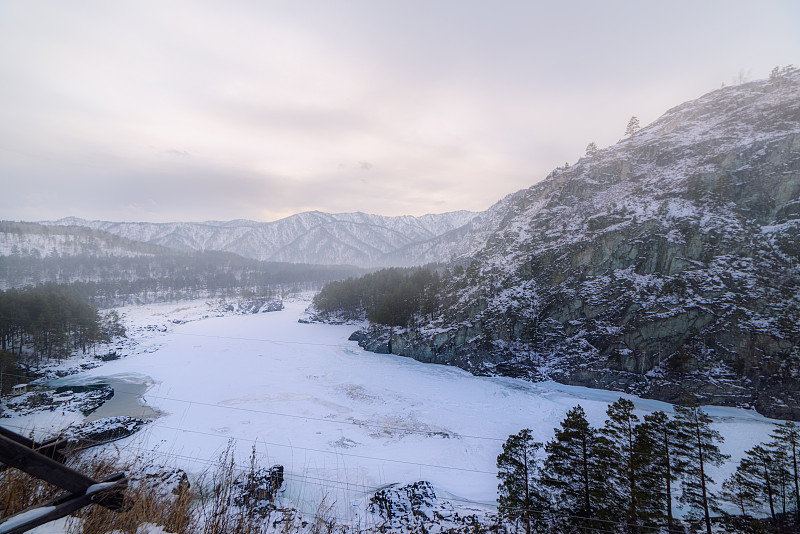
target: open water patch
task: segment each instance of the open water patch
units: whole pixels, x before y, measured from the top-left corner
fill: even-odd
[[[50,381],[47,385],[63,391],[68,389],[77,390],[90,390],[101,385],[111,387],[114,394],[88,415],[85,421],[89,422],[106,418],[127,416],[142,419],[153,419],[159,417],[160,413],[147,405],[145,401],[145,394],[155,382],[149,377],[141,375],[126,374],[122,375],[83,377],[71,376]]]

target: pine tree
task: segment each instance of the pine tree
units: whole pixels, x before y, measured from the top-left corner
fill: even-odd
[[[666,515],[668,532],[676,532],[672,510],[672,484],[677,481],[680,470],[677,451],[678,447],[675,434],[675,425],[664,412],[658,411],[644,417],[644,423],[641,427],[640,433],[646,436],[653,448],[652,455],[653,464],[649,468],[652,476],[658,478],[658,490],[653,490],[662,500],[661,515]],[[667,512],[664,514],[664,505]]]
[[[635,406],[631,401],[621,398],[607,408],[608,419],[601,433],[604,439],[600,441],[599,451],[599,464],[605,473],[608,499],[606,513],[609,520],[621,520],[627,532],[638,533],[645,527],[654,527],[658,521],[664,517],[665,495],[662,485],[666,475],[662,457],[658,454],[661,436],[656,427],[649,423],[640,423],[638,417],[633,412]]]
[[[629,121],[626,128],[625,133],[625,137],[631,137],[635,134],[641,129],[639,120],[636,116],[632,116]]]
[[[544,446],[547,456],[544,463],[542,481],[549,490],[559,510],[565,514],[564,518],[568,528],[591,528],[595,525],[593,519],[602,515],[601,504],[607,488],[602,470],[599,466],[598,452],[599,438],[595,429],[589,425],[582,407],[578,405],[567,413],[559,429],[555,429],[555,437]]]
[[[647,423],[642,423],[635,428],[634,455],[637,477],[636,494],[637,512],[641,522],[651,530],[657,523],[661,524],[666,516],[665,511],[668,495],[664,488],[664,482],[670,475],[670,471],[665,464],[665,460],[660,453],[660,442],[656,439],[660,437],[651,433]]]
[[[747,475],[739,468],[729,478],[723,482],[721,495],[722,499],[735,505],[740,511],[743,518],[748,516],[747,512],[755,508],[759,503],[754,486],[750,481]]]
[[[587,145],[585,153],[586,156],[591,156],[597,153],[598,152],[598,148],[595,142],[591,142]]]
[[[675,406],[675,416],[676,440],[679,445],[678,458],[682,473],[682,489],[680,500],[694,511],[701,510],[705,521],[707,534],[711,534],[710,507],[716,505],[716,498],[708,486],[714,482],[706,472],[709,465],[720,466],[729,457],[721,452],[716,444],[724,440],[719,432],[711,428],[711,418],[695,404],[686,406]]]
[[[608,506],[611,516],[625,519],[629,532],[637,532],[640,519],[637,498],[639,494],[639,471],[640,463],[636,450],[636,427],[640,421],[633,412],[634,404],[627,399],[621,398],[607,408],[608,419],[600,433],[606,438],[602,443],[600,450],[600,458],[607,476]]]
[[[788,472],[790,485],[796,514],[796,523],[800,525],[800,479],[798,476],[798,454],[800,447],[800,429],[795,423],[790,421],[778,426],[771,435],[773,441],[770,445],[770,449],[782,451],[786,459],[786,468]]]
[[[771,452],[767,448],[762,445],[756,445],[754,448],[746,452],[737,469],[737,473],[741,472],[743,477],[751,484],[755,495],[762,502],[766,501],[769,505],[770,513],[773,523],[777,526],[777,521],[775,509],[775,500],[777,496],[777,489],[775,485],[777,474],[776,470],[778,467]]]
[[[791,474],[789,467],[787,453],[782,449],[771,448],[769,443],[767,446],[771,455],[773,464],[774,482],[776,497],[780,501],[781,511],[781,515],[780,520],[783,521],[786,516],[788,506],[788,501],[791,494],[790,486]]]
[[[501,481],[498,487],[498,510],[501,516],[513,521],[521,520],[525,523],[526,534],[531,534],[531,530],[536,518],[541,518],[542,512],[546,507],[548,502],[544,496],[539,481],[539,469],[537,461],[537,454],[543,445],[533,440],[530,429],[523,429],[517,434],[510,436],[504,444],[501,454],[497,457],[498,477]]]

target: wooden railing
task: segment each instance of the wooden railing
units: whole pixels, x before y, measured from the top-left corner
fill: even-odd
[[[124,491],[127,486],[127,479],[124,473],[116,473],[100,481],[94,479],[63,464],[65,457],[62,450],[67,442],[55,439],[39,443],[0,426],[0,462],[6,466],[16,468],[67,491],[56,498],[0,520],[0,534],[16,534],[25,532],[35,527],[70,514],[90,504],[96,504],[117,512],[123,507]]]

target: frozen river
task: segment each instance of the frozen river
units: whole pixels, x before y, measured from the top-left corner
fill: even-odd
[[[115,444],[130,455],[151,450],[155,460],[197,473],[215,462],[231,439],[236,443],[237,463],[245,467],[254,444],[262,465],[283,464],[288,474],[284,498],[309,507],[323,495],[344,509],[383,485],[427,480],[457,502],[494,503],[496,496],[495,460],[507,435],[529,427],[538,440],[547,441],[569,408],[581,403],[593,425],[602,426],[608,404],[621,396],[617,393],[546,383],[534,384],[515,379],[476,377],[456,368],[420,363],[407,358],[365,352],[347,339],[355,327],[297,323],[308,301],[287,301],[284,311],[244,316],[211,317],[187,322],[172,322],[177,318],[198,318],[201,302],[186,306],[166,305],[124,309],[125,320],[138,344],[134,353],[74,378],[79,379],[109,379],[152,384],[143,396],[148,408],[141,408],[140,391],[118,392],[131,398],[125,410],[154,409],[162,414],[141,433]],[[724,408],[709,408],[726,440],[722,448],[737,462],[744,450],[768,438],[772,423],[752,411]],[[642,413],[672,409],[664,403],[630,397]],[[730,463],[714,476],[719,483],[734,466]]]

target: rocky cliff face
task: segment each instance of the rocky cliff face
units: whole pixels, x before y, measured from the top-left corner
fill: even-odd
[[[691,392],[707,403],[753,407],[770,416],[800,418],[800,177],[800,72],[794,70],[772,79],[719,90],[672,109],[645,129],[609,148],[579,160],[574,166],[554,171],[547,179],[496,206],[481,247],[458,261],[470,267],[450,281],[438,319],[392,335],[391,351],[426,361],[456,365],[478,373],[502,374],[620,390],[674,402]],[[388,351],[388,331],[379,326],[356,336],[371,350]]]

